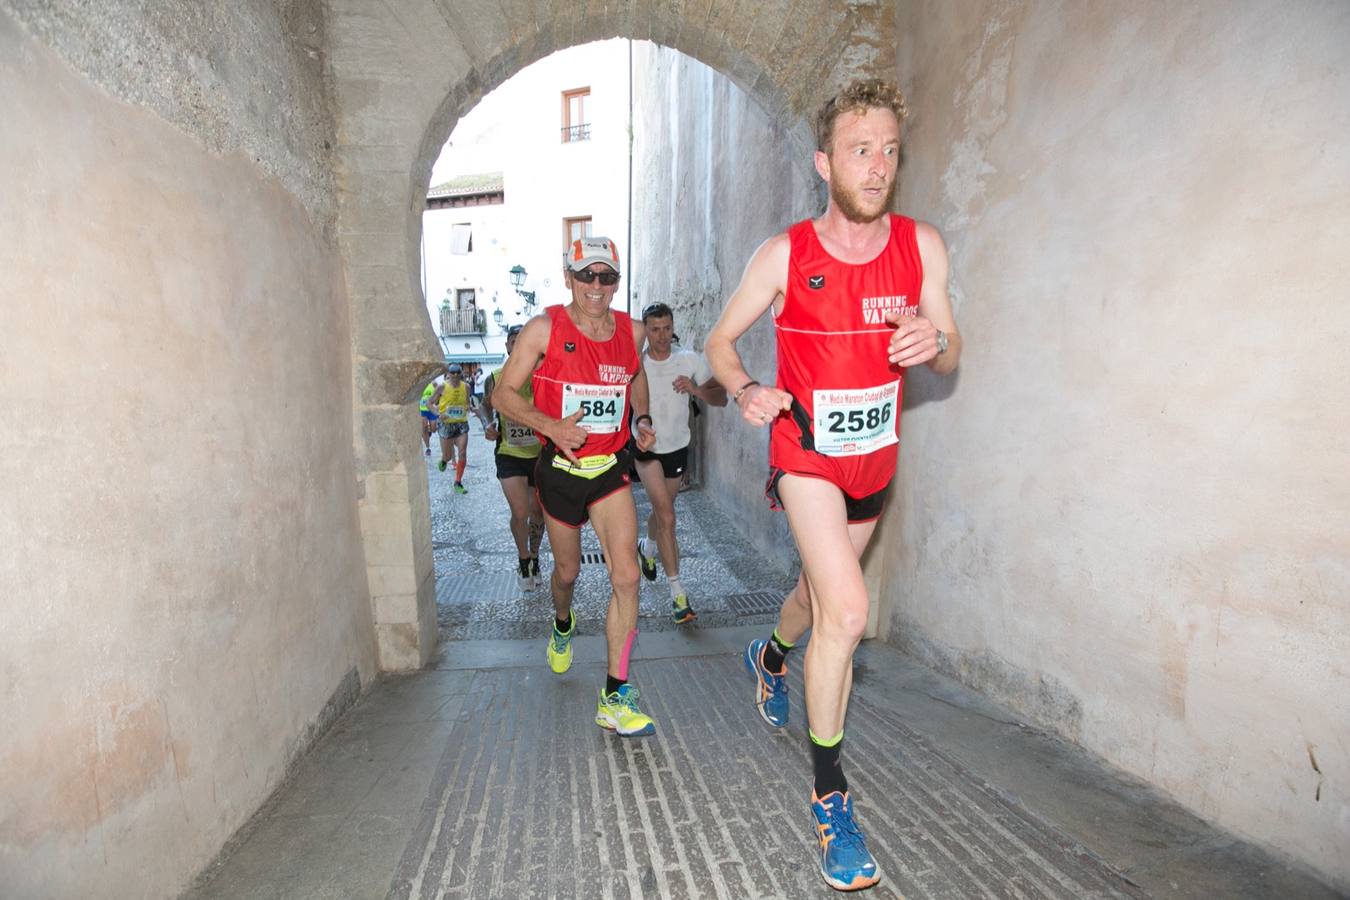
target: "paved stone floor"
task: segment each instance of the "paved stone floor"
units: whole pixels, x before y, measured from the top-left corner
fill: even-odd
[[[702,613],[698,628],[669,628],[662,585],[643,587],[643,633],[634,650],[633,677],[659,729],[651,738],[624,740],[593,725],[596,690],[604,679],[603,569],[593,565],[582,575],[575,665],[562,677],[547,670],[539,621],[548,624],[548,598],[485,588],[510,570],[512,551],[480,442],[466,497],[447,494],[448,478],[432,484],[444,641],[433,669],[378,681],[330,731],[186,895],[192,898],[785,898],[834,896],[815,871],[806,799],[809,775],[798,656],[792,680],[792,723],[776,732],[757,717],[739,652],[772,618],[728,599],[760,591],[781,596],[790,579],[738,555],[736,536],[697,491],[680,497],[693,559],[686,578]],[[882,644],[866,643],[857,655],[845,755],[859,816],[885,878],[868,896],[922,898],[1264,898],[1321,900],[1338,894],[1262,851],[1216,830],[1073,747],[1019,723],[1011,713]]]
[[[545,575],[536,591],[524,596],[517,590],[515,546],[508,529],[508,510],[496,480],[489,445],[475,421],[470,437],[469,464],[464,480],[468,495],[453,493],[453,470],[441,474],[434,465],[439,449],[428,460],[440,632],[442,640],[524,638],[546,633],[553,611],[546,581],[550,565],[546,541],[541,563]],[[751,551],[742,537],[704,492],[695,490],[682,493],[677,502],[677,526],[682,556],[681,577],[699,617],[696,624],[701,628],[771,621],[782,597],[794,582],[790,574],[775,569]],[[584,628],[602,623],[610,592],[593,529],[582,532],[584,563],[574,597],[574,612]],[[643,632],[676,628],[669,618],[669,590],[662,574],[655,583],[641,581],[639,629]],[[639,484],[634,490],[640,529],[644,528],[651,508]]]

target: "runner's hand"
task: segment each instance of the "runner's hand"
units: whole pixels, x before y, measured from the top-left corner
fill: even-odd
[[[588,432],[578,424],[585,412],[579,409],[568,417],[558,420],[546,434],[563,453],[565,457],[573,463],[580,462],[573,451],[581,447],[586,441],[588,437]]]
[[[656,442],[656,434],[651,425],[644,421],[638,423],[636,431],[636,447],[641,452],[646,452],[652,448]]]
[[[695,395],[697,392],[697,386],[695,382],[687,376],[681,375],[676,378],[672,383],[673,390],[678,393]]]
[[[752,425],[758,427],[771,423],[780,413],[791,410],[792,398],[791,394],[773,387],[761,385],[754,385],[743,393],[738,403],[742,411],[743,418]]]
[[[484,432],[486,440],[495,442],[499,438],[499,433],[496,427],[492,425],[487,425]]]
[[[920,316],[910,317],[903,316],[897,312],[888,312],[885,317],[888,323],[897,326],[888,346],[888,358],[891,363],[906,367],[910,367],[922,364],[932,359],[938,354],[937,339],[937,329],[930,320]]]

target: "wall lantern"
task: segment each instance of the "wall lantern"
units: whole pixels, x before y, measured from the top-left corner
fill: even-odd
[[[527,275],[527,271],[521,264],[515,264],[509,271],[510,282],[517,293],[527,304],[532,305],[536,303],[535,293],[531,291],[526,291],[522,289]]]

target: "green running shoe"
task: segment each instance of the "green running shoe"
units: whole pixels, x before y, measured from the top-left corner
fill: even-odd
[[[687,596],[683,593],[676,596],[672,601],[672,619],[677,624],[684,624],[692,621],[698,616],[690,605]]]
[[[638,540],[637,553],[642,575],[649,581],[655,581],[657,575],[656,560],[654,556],[648,556],[644,551],[644,541]]]
[[[556,674],[563,674],[570,668],[573,658],[572,638],[576,630],[576,620],[573,616],[571,629],[566,633],[561,632],[556,628],[556,620],[551,628],[551,633],[546,654],[548,663],[552,671]]]
[[[614,692],[606,696],[601,692],[596,718],[596,725],[625,737],[644,736],[655,734],[655,729],[653,720],[641,712],[637,705],[639,690],[631,684],[623,684]]]

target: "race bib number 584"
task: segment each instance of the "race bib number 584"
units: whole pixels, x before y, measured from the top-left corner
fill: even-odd
[[[850,456],[867,454],[898,442],[896,431],[897,402],[900,381],[870,388],[817,390],[813,392],[814,416],[813,430],[816,450],[826,456]]]
[[[622,429],[627,385],[594,385],[565,383],[562,390],[562,417],[566,418],[579,410],[583,413],[578,424],[588,432],[596,434],[608,434],[617,432]]]

